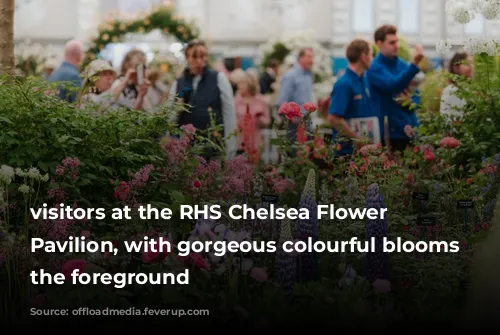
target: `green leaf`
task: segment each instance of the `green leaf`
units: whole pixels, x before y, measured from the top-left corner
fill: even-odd
[[[185,199],[184,195],[181,192],[177,191],[173,191],[171,194],[172,198],[176,203],[183,204],[183,203]]]

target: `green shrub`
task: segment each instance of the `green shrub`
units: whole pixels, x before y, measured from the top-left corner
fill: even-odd
[[[82,200],[100,199],[105,194],[111,194],[109,186],[109,178],[126,178],[129,172],[135,172],[147,164],[165,164],[158,141],[159,137],[169,129],[165,113],[150,115],[143,112],[119,110],[107,112],[103,115],[96,115],[95,111],[78,109],[71,105],[61,101],[56,97],[47,97],[43,93],[47,88],[36,82],[29,80],[13,86],[7,85],[0,85],[0,129],[0,163],[22,168],[37,167],[44,173],[55,175],[56,168],[65,157],[77,157],[81,161],[80,174],[78,181]]]

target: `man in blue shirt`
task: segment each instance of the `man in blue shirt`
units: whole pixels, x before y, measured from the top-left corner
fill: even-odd
[[[413,127],[419,126],[419,122],[412,102],[415,102],[408,91],[409,86],[412,80],[420,71],[418,65],[423,58],[423,48],[417,45],[412,63],[408,64],[398,57],[399,43],[396,27],[391,25],[384,25],[376,30],[374,36],[375,42],[380,51],[367,72],[367,78],[370,83],[375,100],[380,103],[380,109],[384,116],[388,116],[390,145],[393,151],[402,151],[410,144],[410,138],[405,134],[404,129],[407,124]]]
[[[313,101],[313,76],[311,70],[313,65],[314,57],[312,48],[304,48],[299,51],[298,60],[298,64],[297,64],[283,76],[280,85],[279,97],[277,103],[280,107],[283,103],[290,102],[294,102],[301,106],[302,112],[305,116],[306,112],[303,107],[303,104]],[[296,123],[289,122],[288,131],[288,137],[290,141],[295,142],[298,124]]]
[[[65,100],[71,103],[76,102],[77,90],[81,88],[82,82],[79,69],[84,59],[84,49],[82,43],[76,40],[72,40],[66,43],[64,51],[64,62],[52,73],[48,79],[50,83],[60,82],[59,90],[59,94],[60,99]]]
[[[332,135],[332,141],[341,145],[341,148],[337,154],[339,156],[349,155],[353,153],[353,141],[359,140],[360,145],[364,139],[361,131],[353,129],[349,123],[352,119],[367,118],[376,118],[378,125],[372,124],[372,131],[378,131],[378,136],[383,139],[380,113],[377,104],[373,102],[367,80],[364,72],[369,68],[373,58],[373,51],[370,44],[366,40],[356,39],[350,43],[347,49],[346,54],[349,64],[345,72],[335,84],[331,96],[331,101],[329,109],[329,121],[334,128]]]

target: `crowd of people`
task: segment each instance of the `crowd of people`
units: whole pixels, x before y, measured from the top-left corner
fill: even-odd
[[[226,151],[229,157],[244,150],[250,141],[257,149],[264,145],[261,130],[270,126],[273,119],[272,110],[286,103],[296,103],[305,115],[304,105],[314,101],[312,68],[314,60],[314,49],[305,47],[299,51],[296,64],[280,77],[280,61],[270,59],[262,75],[255,69],[242,70],[238,68],[229,74],[211,68],[208,64],[209,49],[202,41],[194,40],[187,44],[184,49],[187,66],[174,83],[167,89],[159,83],[158,73],[147,68],[146,53],[134,48],[126,54],[118,72],[105,60],[94,60],[84,69],[82,77],[80,67],[84,59],[84,48],[81,42],[74,40],[65,45],[64,62],[50,74],[47,81],[59,83],[59,97],[82,108],[91,104],[103,109],[118,107],[154,112],[157,107],[177,101],[188,106],[187,110],[176,115],[174,121],[180,126],[191,124],[199,130],[209,129],[213,121],[222,127],[226,140]],[[418,126],[419,93],[415,78],[422,72],[418,66],[424,56],[423,47],[416,46],[412,62],[407,63],[398,57],[399,45],[397,26],[384,25],[375,30],[374,41],[379,51],[375,58],[371,42],[358,38],[349,43],[346,50],[348,66],[332,88],[327,121],[332,127],[332,142],[339,144],[339,156],[352,154],[356,147],[367,143],[389,145],[393,151],[403,151],[411,142],[404,128]],[[442,90],[441,113],[457,118],[465,102],[457,96],[457,86],[452,81]],[[472,77],[472,60],[466,53],[456,53],[450,61],[449,72],[462,77]],[[297,122],[289,122],[287,132],[289,141],[296,142]],[[277,98],[272,102],[265,97],[270,94],[276,94]],[[67,85],[80,88],[78,92],[68,89]],[[238,133],[236,138],[228,135]]]

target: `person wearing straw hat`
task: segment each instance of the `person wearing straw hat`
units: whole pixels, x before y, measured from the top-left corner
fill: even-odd
[[[84,74],[84,79],[82,91],[79,100],[79,106],[82,107],[87,104],[96,104],[103,105],[106,107],[112,107],[115,103],[111,90],[111,87],[116,78],[116,73],[110,63],[106,61],[98,59],[91,62],[86,68]]]

